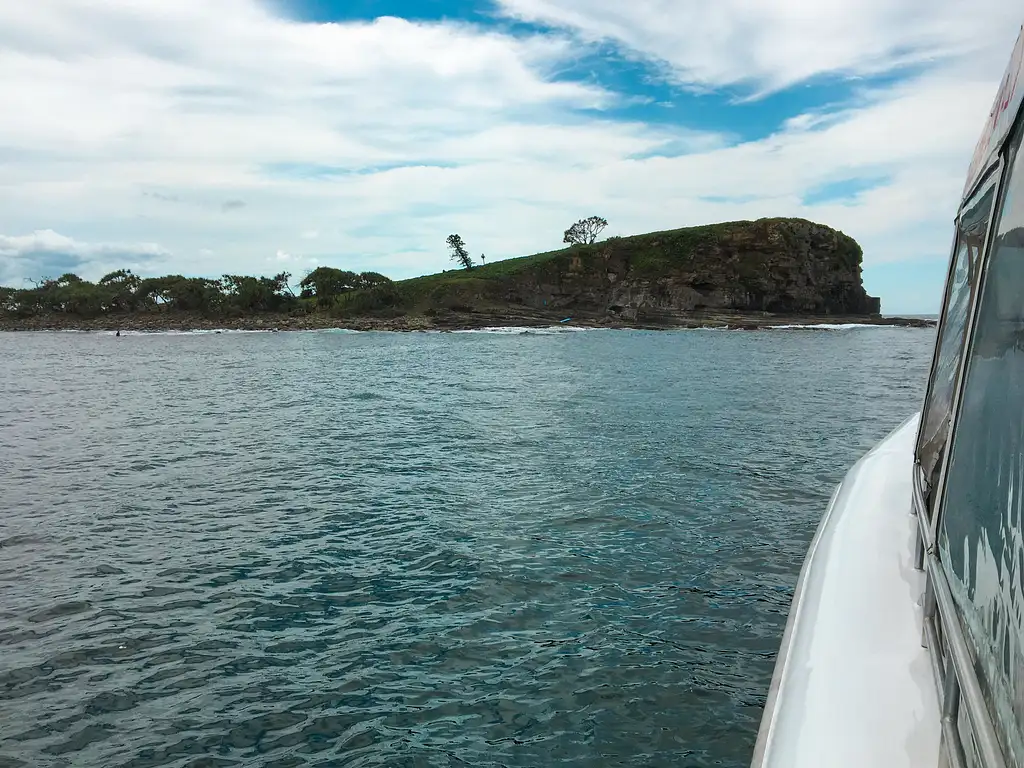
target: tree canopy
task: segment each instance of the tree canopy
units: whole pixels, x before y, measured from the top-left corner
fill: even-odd
[[[566,230],[564,234],[563,242],[572,245],[587,245],[595,243],[599,235],[608,225],[607,219],[597,216],[593,216],[579,220]]]
[[[389,285],[393,282],[387,277],[379,273],[370,271],[360,273],[328,267],[318,267],[306,275],[299,284],[301,290],[300,297],[306,299],[313,298],[320,307],[330,306],[336,303],[336,299],[347,292],[376,288]]]
[[[451,234],[446,239],[447,245],[451,252],[451,259],[467,270],[473,269],[473,261],[461,236],[457,234]]]
[[[367,289],[385,289],[392,285],[390,278],[376,272],[355,273],[330,267],[318,267],[300,281],[301,295],[296,297],[290,286],[292,276],[285,271],[273,276],[224,275],[218,279],[177,275],[143,278],[126,269],[113,271],[92,283],[72,273],[36,281],[31,288],[0,287],[0,314],[22,317],[54,313],[87,317],[132,312],[182,311],[216,315],[244,312],[287,312],[308,302],[320,308],[333,306],[337,299],[344,294]]]

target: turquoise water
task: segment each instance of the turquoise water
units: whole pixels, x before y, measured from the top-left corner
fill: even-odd
[[[323,333],[184,335],[0,334],[0,762],[4,766],[745,766],[749,757],[789,602],[808,540],[846,466],[920,406],[934,334],[931,330],[863,328],[839,331],[378,334]]]

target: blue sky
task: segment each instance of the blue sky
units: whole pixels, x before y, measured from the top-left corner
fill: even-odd
[[[1022,19],[1002,0],[832,0],[827,5],[807,0],[674,0],[224,0],[52,1],[0,4],[0,99],[9,118],[0,122],[0,283],[12,284],[73,267],[86,278],[126,265],[141,273],[303,272],[321,263],[406,277],[447,267],[444,237],[454,231],[490,260],[560,247],[562,230],[576,219],[596,213],[609,219],[608,236],[763,216],[804,216],[855,236],[865,249],[865,283],[887,312],[933,312],[938,307],[955,211],[967,164]]]

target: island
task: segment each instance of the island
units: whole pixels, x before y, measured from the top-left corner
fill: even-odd
[[[799,218],[766,218],[753,221],[736,221],[574,244],[554,251],[488,263],[475,263],[456,234],[448,238],[461,266],[436,274],[396,281],[374,272],[359,273],[322,265],[303,277],[294,290],[288,272],[268,278],[229,274],[217,279],[176,275],[144,278],[125,269],[113,272],[94,283],[72,274],[41,280],[29,288],[0,287],[0,330],[110,330],[133,331],[224,329],[298,330],[339,327],[360,330],[448,330],[503,326],[543,326],[558,323],[598,327],[655,329],[713,327],[749,330],[770,326],[850,323],[927,326],[933,321],[881,316],[880,299],[866,295],[862,280],[862,249],[853,238],[830,227]]]

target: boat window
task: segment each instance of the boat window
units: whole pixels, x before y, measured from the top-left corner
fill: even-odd
[[[981,261],[996,184],[994,177],[977,193],[959,218],[956,235],[956,247],[947,284],[947,296],[933,363],[933,371],[921,424],[917,457],[920,462],[928,491],[929,510],[933,505],[932,494],[940,467],[947,440],[955,381],[963,353],[968,313],[977,287]]]
[[[1024,152],[1019,152],[1019,133],[1010,156],[1005,196],[1001,204],[968,359],[960,411],[954,431],[940,524],[940,556],[976,659],[976,666],[997,730],[1010,763],[1024,766],[1024,519],[1024,166]]]

